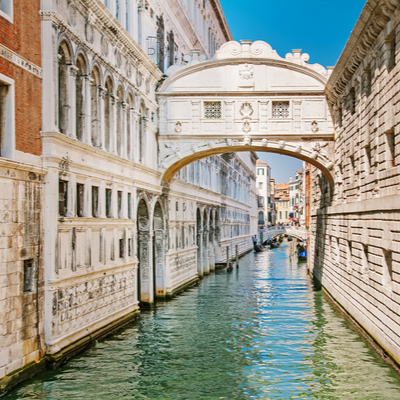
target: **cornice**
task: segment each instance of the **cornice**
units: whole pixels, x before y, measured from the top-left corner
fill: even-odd
[[[375,42],[379,35],[384,29],[394,12],[399,7],[399,0],[368,0],[363,9],[360,16],[334,69],[327,83],[326,90],[329,99],[333,104],[343,93],[347,85],[369,51],[372,49]]]
[[[221,6],[219,0],[210,0],[211,5],[213,9],[220,24],[221,29],[224,35],[227,42],[232,41],[233,39],[232,35],[229,28],[228,24],[226,20]]]
[[[30,164],[27,164],[20,162],[8,159],[1,157],[0,160],[0,167],[4,167],[6,168],[35,173],[41,175],[45,175],[47,172],[47,168],[45,168],[38,166]]]

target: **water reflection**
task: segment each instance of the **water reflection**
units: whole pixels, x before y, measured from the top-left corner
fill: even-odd
[[[144,313],[141,319],[73,359],[57,370],[42,373],[6,395],[5,399],[37,398],[46,399],[230,399],[400,399],[400,380],[393,370],[381,360],[311,284],[304,265],[299,265],[288,258],[288,246],[282,244],[281,248],[255,255],[250,254],[241,260],[240,268],[230,273],[223,271],[205,278],[198,287],[191,289],[173,301],[159,306],[156,311]]]

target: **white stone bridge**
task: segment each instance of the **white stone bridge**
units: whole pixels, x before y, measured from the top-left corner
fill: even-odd
[[[303,227],[291,226],[273,226],[269,227],[266,227],[258,231],[263,234],[263,240],[265,240],[269,237],[275,237],[282,234],[289,235],[298,239],[302,241],[303,240],[308,239],[309,235],[309,231]]]
[[[332,148],[331,144],[334,139],[334,128],[324,90],[330,72],[318,64],[308,65],[309,56],[296,49],[282,58],[264,41],[226,42],[212,60],[205,60],[195,51],[186,67],[172,66],[167,72],[169,76],[158,89],[157,95],[160,106],[159,154],[163,182],[170,182],[179,169],[199,159],[217,154],[242,151],[262,151],[284,154],[304,160],[318,167],[327,177],[330,183],[334,183]]]

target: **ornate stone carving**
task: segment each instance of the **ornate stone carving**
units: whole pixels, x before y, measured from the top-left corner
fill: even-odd
[[[243,68],[239,70],[239,75],[242,80],[247,81],[251,80],[253,77],[253,65],[245,64]]]
[[[317,121],[314,120],[311,124],[311,130],[313,133],[317,133],[319,131],[319,127]]]
[[[277,146],[281,149],[285,149],[284,148],[286,144],[285,141],[279,141],[279,145]]]
[[[70,25],[75,27],[76,25],[76,8],[74,4],[73,3],[69,3],[68,6],[68,21]]]
[[[242,128],[243,132],[247,133],[251,131],[251,126],[249,122],[250,121],[245,121]]]
[[[175,124],[174,131],[177,133],[181,133],[182,131],[182,125],[180,121],[177,121]]]
[[[265,147],[268,146],[268,140],[264,138],[263,140],[262,138],[261,145]]]
[[[86,21],[85,32],[85,36],[87,41],[92,44],[94,43],[94,28],[90,21]]]
[[[102,54],[106,57],[108,56],[109,52],[109,40],[103,35],[101,39],[101,46]]]
[[[250,146],[251,144],[251,138],[247,136],[247,137],[244,138],[243,143],[245,146]]]
[[[248,102],[244,102],[241,107],[240,110],[240,112],[243,118],[249,118],[249,120],[254,112],[252,105]]]

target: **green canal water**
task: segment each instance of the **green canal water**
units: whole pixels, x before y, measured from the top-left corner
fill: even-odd
[[[400,379],[392,369],[379,357],[332,307],[320,291],[315,290],[307,274],[306,267],[290,260],[288,247],[285,243],[281,248],[258,254],[249,254],[241,259],[239,270],[217,272],[203,279],[200,284],[170,302],[156,306],[156,310],[143,313],[140,319],[72,359],[58,369],[41,373],[5,395],[3,399],[111,399],[308,399],[372,399],[400,399]]]

